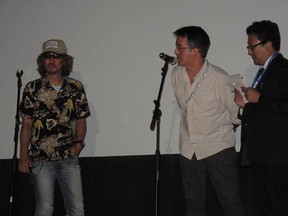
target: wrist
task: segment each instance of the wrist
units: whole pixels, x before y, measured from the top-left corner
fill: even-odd
[[[83,149],[85,146],[85,144],[83,140],[77,140],[73,143],[75,144],[79,143],[82,147]]]

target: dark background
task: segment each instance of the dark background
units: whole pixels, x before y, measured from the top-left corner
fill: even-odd
[[[151,216],[155,215],[155,187],[156,183],[155,176],[155,155],[146,155],[144,156],[88,157],[80,158],[82,172],[83,190],[86,216],[110,216],[114,215],[137,216]],[[179,167],[178,154],[160,155],[159,182],[159,216],[185,216],[185,207]],[[14,188],[13,205],[13,216],[33,216],[35,202],[33,189],[30,183],[28,174],[23,174],[16,172]],[[10,190],[12,174],[12,159],[0,160],[0,168],[1,172],[0,181],[0,216],[9,216],[10,200]],[[241,195],[248,215],[255,215],[250,168],[238,168]],[[221,216],[223,213],[214,190],[208,180],[207,216]],[[64,216],[65,212],[62,197],[57,184],[55,195],[55,207],[54,216]]]

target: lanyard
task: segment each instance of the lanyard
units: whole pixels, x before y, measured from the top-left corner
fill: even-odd
[[[186,104],[188,104],[188,103],[192,98],[195,94],[199,88],[201,84],[201,83],[203,80],[207,75],[209,67],[209,63],[207,59],[206,62],[207,60],[207,66],[204,72],[199,80],[197,84],[194,88],[192,92],[186,100]]]
[[[258,74],[256,76],[253,82],[252,87],[252,88],[256,88],[256,87],[261,80],[263,76],[266,72],[266,71],[270,64],[273,60],[279,53],[280,52],[275,52],[270,59],[267,65],[263,70],[259,76],[257,76]]]

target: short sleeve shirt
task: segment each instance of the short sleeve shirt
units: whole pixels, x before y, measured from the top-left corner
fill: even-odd
[[[33,120],[32,132],[30,140],[30,156],[32,160],[41,162],[51,160],[57,160],[66,158],[70,155],[69,150],[73,143],[75,138],[75,133],[76,121],[80,119],[87,118],[90,114],[88,103],[83,85],[80,81],[66,76],[59,91],[56,91],[51,85],[45,77],[30,82],[25,86],[19,110],[19,113],[22,118],[26,117]]]

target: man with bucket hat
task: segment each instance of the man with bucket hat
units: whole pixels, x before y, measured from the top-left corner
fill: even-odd
[[[31,181],[33,185],[36,199],[36,207],[34,215],[41,216],[52,216],[54,209],[54,194],[55,182],[57,178],[63,197],[67,215],[72,216],[80,216],[84,215],[84,209],[82,189],[81,174],[78,158],[81,151],[85,146],[84,141],[86,133],[86,119],[90,114],[88,103],[83,85],[80,81],[69,77],[73,66],[73,57],[68,55],[67,48],[63,40],[52,39],[43,43],[41,54],[37,58],[38,71],[41,77],[28,83],[24,89],[19,111],[22,119],[22,126],[20,134],[20,148],[19,171],[25,173],[30,173]]]

